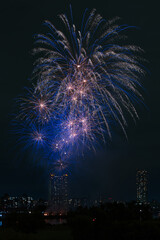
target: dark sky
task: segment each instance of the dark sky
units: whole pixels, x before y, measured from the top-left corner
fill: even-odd
[[[145,99],[145,103],[148,107],[148,110],[138,107],[140,119],[135,126],[131,121],[127,130],[128,142],[117,132],[105,148],[98,149],[96,154],[79,160],[74,168],[70,169],[72,182],[70,186],[71,192],[75,196],[95,196],[100,193],[104,194],[107,198],[111,196],[116,200],[133,200],[136,196],[136,188],[135,181],[136,169],[141,168],[149,171],[149,198],[160,200],[160,192],[159,188],[160,182],[160,159],[159,155],[160,145],[160,101],[159,97],[160,81],[159,77],[160,65],[159,57],[160,55],[159,7],[156,1],[145,1],[141,0],[137,1],[101,0],[96,1],[92,0],[79,1],[51,0],[40,1],[34,0],[12,0],[1,2],[0,11],[0,43],[1,88],[0,101],[1,107],[0,124],[1,128],[0,173],[0,196],[7,192],[11,195],[19,195],[26,193],[35,197],[43,197],[47,198],[47,181],[45,167],[40,167],[23,151],[19,160],[17,158],[14,149],[14,138],[9,135],[11,114],[13,110],[15,98],[22,93],[23,86],[30,86],[28,79],[31,75],[33,60],[30,53],[33,46],[33,34],[42,32],[42,20],[49,19],[57,26],[58,22],[56,17],[58,13],[69,12],[69,4],[72,3],[73,13],[76,22],[80,23],[80,18],[86,7],[90,9],[95,8],[104,18],[109,19],[115,16],[121,17],[123,23],[139,26],[141,29],[129,34],[131,41],[140,46],[145,50],[145,57],[149,62],[145,64],[150,71],[150,75],[146,76],[143,85],[146,90]]]

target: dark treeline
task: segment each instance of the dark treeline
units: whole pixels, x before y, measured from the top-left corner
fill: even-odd
[[[71,227],[73,236],[75,240],[86,240],[90,239],[94,240],[99,239],[103,240],[104,239],[131,240],[145,239],[146,240],[160,239],[160,220],[152,220],[152,213],[150,207],[147,205],[137,205],[134,203],[129,203],[125,204],[121,203],[107,203],[98,207],[93,207],[89,209],[87,208],[79,208],[74,212],[70,212],[68,218],[68,223]]]
[[[149,205],[138,205],[134,202],[128,203],[114,203],[106,203],[98,207],[84,208],[80,207],[75,211],[70,211],[67,216],[67,223],[63,225],[59,226],[51,226],[51,225],[45,223],[45,219],[42,214],[42,209],[37,207],[32,214],[22,213],[24,214],[17,213],[13,213],[7,214],[4,220],[4,230],[13,229],[17,232],[31,233],[40,234],[40,231],[44,230],[46,233],[52,229],[52,235],[57,231],[57,227],[60,229],[60,233],[65,232],[67,228],[71,235],[66,239],[81,240],[98,240],[96,239],[105,240],[113,240],[111,239],[124,240],[160,240],[160,219],[153,219],[152,215],[152,211]]]

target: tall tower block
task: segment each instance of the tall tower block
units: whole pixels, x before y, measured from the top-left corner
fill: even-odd
[[[142,203],[145,204],[148,202],[148,172],[145,170],[138,170],[136,176],[137,193],[137,203],[142,204]]]
[[[50,180],[49,193],[49,197],[52,213],[55,215],[63,215],[67,214],[68,208],[68,174],[65,174],[56,176],[55,174],[51,173],[50,174]]]

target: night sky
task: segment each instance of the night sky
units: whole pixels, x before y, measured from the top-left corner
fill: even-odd
[[[116,16],[121,17],[121,22],[126,24],[139,26],[140,30],[128,31],[126,33],[131,41],[143,48],[145,52],[144,57],[148,60],[145,64],[150,73],[146,75],[143,85],[145,89],[144,101],[148,108],[138,106],[138,111],[140,120],[135,124],[129,119],[129,125],[127,129],[128,141],[122,135],[118,130],[113,134],[113,138],[105,146],[98,149],[96,154],[77,159],[77,163],[73,168],[69,169],[71,177],[70,182],[70,191],[73,196],[82,197],[95,197],[102,193],[106,198],[111,197],[116,200],[136,200],[136,180],[135,178],[137,169],[146,169],[149,173],[149,200],[155,199],[160,201],[160,159],[159,154],[160,146],[160,142],[159,138],[160,134],[160,93],[159,95],[160,83],[159,75],[160,69],[160,63],[159,59],[160,53],[159,8],[158,4],[154,3],[159,1],[132,1],[100,0],[94,1],[86,0],[82,1],[48,0],[44,1],[38,0],[10,0],[1,2],[0,11],[0,43],[1,88],[0,101],[1,107],[0,124],[1,128],[0,173],[0,196],[7,192],[11,195],[19,195],[26,193],[36,198],[40,197],[47,198],[47,194],[48,187],[47,176],[45,167],[39,165],[32,159],[32,155],[26,153],[19,149],[15,149],[14,138],[10,133],[12,128],[11,123],[12,113],[15,107],[15,99],[23,90],[24,86],[31,86],[29,80],[33,67],[33,59],[31,52],[33,45],[33,34],[42,32],[42,22],[46,19],[50,20],[58,27],[60,27],[56,16],[61,13],[65,12],[69,14],[69,4],[72,4],[74,18],[74,22],[79,24],[85,8],[95,8],[106,20]]]

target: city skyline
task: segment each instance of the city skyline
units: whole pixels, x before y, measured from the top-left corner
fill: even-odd
[[[99,204],[105,202],[119,202],[120,199],[113,199],[112,196],[106,195],[105,193],[101,192],[97,193],[94,197],[92,195],[92,198],[88,198],[85,196],[81,197],[70,193],[70,187],[71,183],[70,178],[71,176],[66,173],[65,173],[64,169],[60,169],[57,173],[57,169],[56,167],[50,171],[49,176],[47,189],[48,195],[48,197],[44,199],[40,197],[40,198],[37,199],[42,199],[48,202],[48,212],[59,212],[64,211],[65,213],[65,209],[68,209],[68,203],[74,199],[81,202],[81,200],[93,201],[99,203]],[[149,190],[148,191],[148,187],[150,184],[148,176],[149,176],[149,172],[144,169],[139,169],[136,171],[135,178],[136,190],[134,199],[131,199],[131,201],[134,201],[141,205],[142,204],[148,204],[153,201],[157,201],[154,199],[148,199],[148,195],[151,190],[151,185]],[[9,198],[9,200],[14,200],[14,201],[19,198],[21,198],[33,200],[33,196],[29,197],[28,196],[27,192],[16,196],[12,196],[8,193],[4,193],[2,198]],[[121,202],[129,202],[125,200],[124,200]]]

